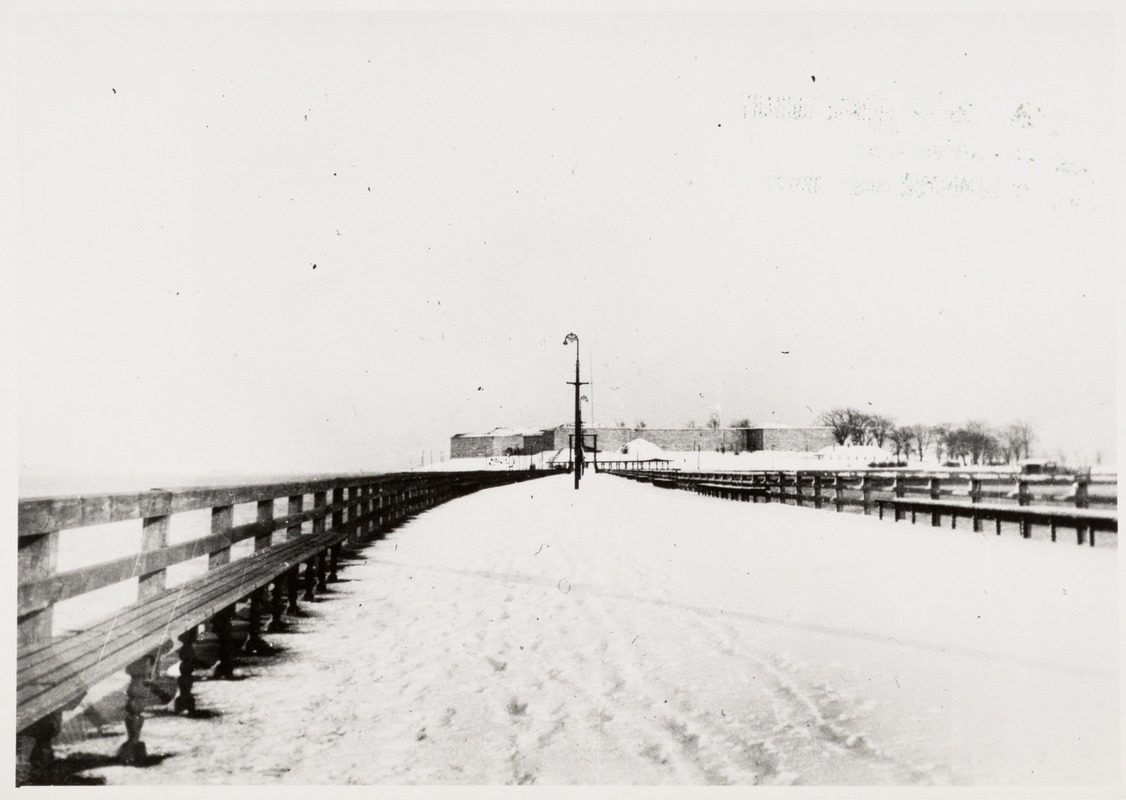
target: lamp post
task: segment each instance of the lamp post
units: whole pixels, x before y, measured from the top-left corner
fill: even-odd
[[[591,347],[590,355],[588,359],[589,363],[588,372],[591,378],[589,385],[591,386],[590,395],[591,421],[592,429],[596,427],[594,395],[594,383],[593,376],[595,363],[594,362],[594,355],[597,343],[596,341]]]
[[[565,337],[563,344],[566,345],[574,342],[576,346],[575,381],[566,383],[575,385],[575,420],[573,445],[574,453],[574,488],[578,491],[583,467],[582,446],[581,410],[580,387],[586,383],[580,381],[579,337],[572,332]]]

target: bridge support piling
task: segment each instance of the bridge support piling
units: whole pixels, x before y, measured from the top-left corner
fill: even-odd
[[[308,602],[315,602],[316,570],[316,557],[311,557],[305,564],[304,580],[305,584],[305,590],[302,599]]]
[[[179,676],[177,680],[178,693],[174,702],[174,711],[178,713],[185,712],[190,715],[196,713],[196,700],[192,692],[194,683],[193,672],[195,665],[195,651],[194,646],[198,633],[198,627],[194,626],[177,637],[181,644],[179,652]]]
[[[131,678],[126,690],[125,721],[127,740],[118,748],[117,755],[122,764],[129,766],[143,765],[147,760],[147,748],[139,736],[145,720],[143,714],[146,704],[151,703],[154,693],[158,701],[167,702],[171,697],[163,693],[152,684],[151,676],[160,654],[160,650],[147,654],[126,667],[126,672]]]
[[[17,785],[36,781],[44,776],[54,761],[53,739],[60,732],[62,711],[58,711],[49,715],[25,729],[17,739]]]
[[[271,653],[273,649],[261,636],[261,616],[263,607],[266,603],[268,587],[264,586],[255,590],[250,597],[248,622],[249,626],[249,635],[243,647],[244,652],[252,654]]]
[[[288,599],[287,613],[291,616],[297,616],[300,612],[298,603],[299,589],[299,565],[295,565],[286,574],[287,581]]]
[[[278,575],[272,582],[271,611],[271,620],[267,626],[267,632],[279,632],[284,629],[284,624],[282,620],[282,615],[285,609],[285,603],[283,585],[283,575]]]
[[[232,679],[234,675],[234,648],[232,622],[236,606],[233,604],[219,611],[213,618],[212,628],[218,639],[219,661],[215,668],[214,677],[221,679]]]

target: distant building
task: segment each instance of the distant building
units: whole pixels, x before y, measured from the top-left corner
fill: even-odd
[[[643,439],[668,452],[689,452],[699,449],[703,451],[746,452],[768,450],[813,452],[836,443],[830,427],[794,427],[778,425],[741,428],[691,428],[583,427],[587,448],[593,446],[596,434],[599,453],[615,453],[634,439]],[[451,437],[450,458],[481,457],[521,454],[529,455],[568,448],[574,429],[573,423],[546,429],[522,429],[498,428],[486,433],[461,433]]]
[[[455,434],[451,439],[450,454],[451,458],[481,457],[490,457],[523,454],[534,454],[551,448],[543,445],[541,438],[545,432],[540,430],[518,429],[498,427],[486,433],[465,433]]]

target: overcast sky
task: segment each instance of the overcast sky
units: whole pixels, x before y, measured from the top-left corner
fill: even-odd
[[[450,434],[500,426],[554,426],[571,417],[574,347],[561,344],[569,330],[581,336],[585,378],[593,368],[594,422],[678,426],[710,415],[803,426],[834,405],[851,405],[893,416],[900,423],[1033,420],[1046,454],[1115,457],[1115,322],[1112,184],[1114,68],[1109,17],[1095,15],[659,14],[150,13],[53,13],[23,4],[15,10],[11,60],[17,153],[19,455],[24,472],[295,472],[405,468],[447,449]]]

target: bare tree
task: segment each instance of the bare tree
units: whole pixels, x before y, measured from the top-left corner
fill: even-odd
[[[686,428],[691,429],[695,429],[697,426],[695,420],[689,420],[686,424]]]
[[[962,430],[966,448],[973,464],[976,465],[982,462],[989,444],[990,433],[987,424],[981,421],[976,420],[968,422]]]
[[[1020,460],[1020,453],[1025,450],[1025,432],[1018,424],[1014,423],[1012,425],[1008,425],[997,433],[1004,451],[1004,460],[1009,463]]]
[[[934,442],[936,459],[939,463],[943,463],[943,455],[945,451],[948,455],[948,447],[950,434],[953,429],[952,425],[948,423],[941,423],[930,427]]]
[[[910,457],[911,447],[911,443],[914,439],[914,430],[912,426],[897,426],[892,429],[888,435],[888,437],[895,446],[895,453],[897,460],[902,453],[907,459]]]
[[[1003,429],[997,432],[998,438],[1006,464],[1011,462],[1020,459],[1024,441],[1023,433],[1016,424],[1010,424]]]
[[[636,428],[640,429],[644,429],[648,426],[644,420],[638,420],[635,426]]]
[[[621,428],[625,428],[627,423],[623,420],[619,420],[617,423],[617,427]]]
[[[964,466],[967,458],[971,455],[970,443],[971,435],[965,428],[960,427],[944,426],[942,438],[942,442],[949,460],[960,460]]]
[[[1019,432],[1020,444],[1023,451],[1023,458],[1030,458],[1030,448],[1031,444],[1036,438],[1034,427],[1032,422],[1028,420],[1021,420],[1014,424],[1014,428]]]
[[[716,412],[712,412],[706,424],[708,428],[714,430],[719,428],[721,422],[720,415]]]
[[[870,440],[870,416],[854,408],[845,408],[837,407],[821,414],[821,420],[823,424],[833,429],[833,434],[838,444],[842,445],[848,442],[854,445],[864,445]]]
[[[867,415],[867,423],[866,430],[869,440],[874,441],[877,446],[882,447],[885,441],[889,436],[895,427],[894,419],[881,415]]]
[[[1000,439],[996,433],[988,430],[985,434],[982,451],[982,458],[985,464],[995,464],[1005,459],[1004,451],[1004,447]]]
[[[849,422],[849,438],[853,445],[868,445],[872,440],[872,417],[866,413],[853,409],[849,409],[850,413]]]
[[[924,424],[916,424],[909,427],[916,445],[916,449],[920,462],[925,458],[926,450],[936,440],[938,428]],[[940,461],[941,452],[937,453]],[[936,451],[938,447],[936,443]]]
[[[848,439],[850,431],[849,422],[851,409],[837,407],[822,413],[820,416],[821,423],[831,428],[834,437],[838,445],[844,445]]]
[[[752,421],[748,418],[744,417],[732,421],[730,425],[733,428],[749,428],[753,427]]]

